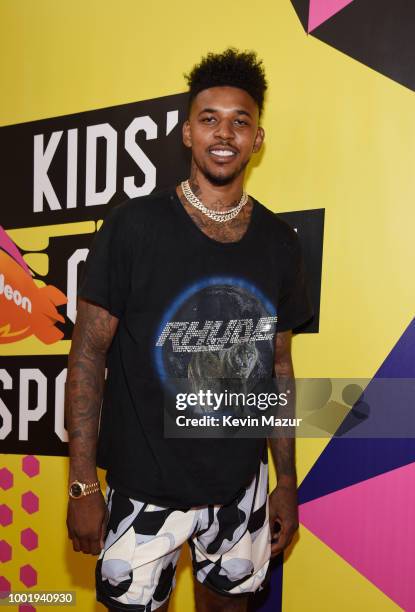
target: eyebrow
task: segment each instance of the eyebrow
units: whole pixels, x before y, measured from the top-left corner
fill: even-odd
[[[206,112],[214,113],[218,112],[218,110],[213,108],[207,107],[205,108],[204,108],[199,112],[199,116],[200,115]],[[245,115],[251,118],[252,118],[251,114],[247,111],[242,109],[236,109],[235,112],[239,115]]]

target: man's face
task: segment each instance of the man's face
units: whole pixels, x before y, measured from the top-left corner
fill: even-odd
[[[259,117],[258,106],[250,95],[245,91],[236,87],[220,86],[203,90],[194,99],[191,108],[189,119],[183,125],[183,143],[192,149],[192,157],[199,171],[214,185],[225,185],[230,183],[244,171],[253,152],[259,151],[263,142],[264,132],[262,128],[258,127]]]

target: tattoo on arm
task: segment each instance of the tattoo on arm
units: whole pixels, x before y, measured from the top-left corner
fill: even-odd
[[[284,409],[284,416],[291,418],[295,418],[295,387],[294,374],[291,353],[291,341],[292,335],[291,331],[277,333],[275,343],[275,359],[274,368],[278,386],[278,393],[287,393],[288,404]],[[270,437],[268,440],[277,474],[278,482],[279,485],[289,485],[296,484],[297,479],[296,475],[295,456],[295,429],[292,437]]]
[[[118,319],[102,308],[84,300],[79,300],[76,324],[74,328],[68,362],[68,368],[65,392],[65,414],[69,440],[70,468],[70,480],[77,479],[96,480],[96,451],[100,411],[104,385],[106,354],[116,330]]]

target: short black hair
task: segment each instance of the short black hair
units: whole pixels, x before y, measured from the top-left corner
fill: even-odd
[[[196,65],[192,69],[190,73],[185,75],[189,89],[189,112],[194,99],[202,90],[217,86],[231,86],[245,90],[257,103],[260,116],[262,112],[267,84],[263,62],[257,58],[257,54],[253,51],[239,51],[232,47],[219,54],[209,53]]]

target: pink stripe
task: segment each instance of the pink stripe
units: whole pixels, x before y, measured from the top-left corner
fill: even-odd
[[[415,610],[414,552],[415,548],[415,463],[404,466],[306,503],[300,506],[300,520],[307,528],[405,610]]]
[[[308,32],[310,32],[316,28],[353,1],[354,0],[310,0],[309,7]]]
[[[31,277],[31,274],[29,268],[21,255],[19,250],[5,231],[1,225],[0,227],[0,248],[9,254]]]

